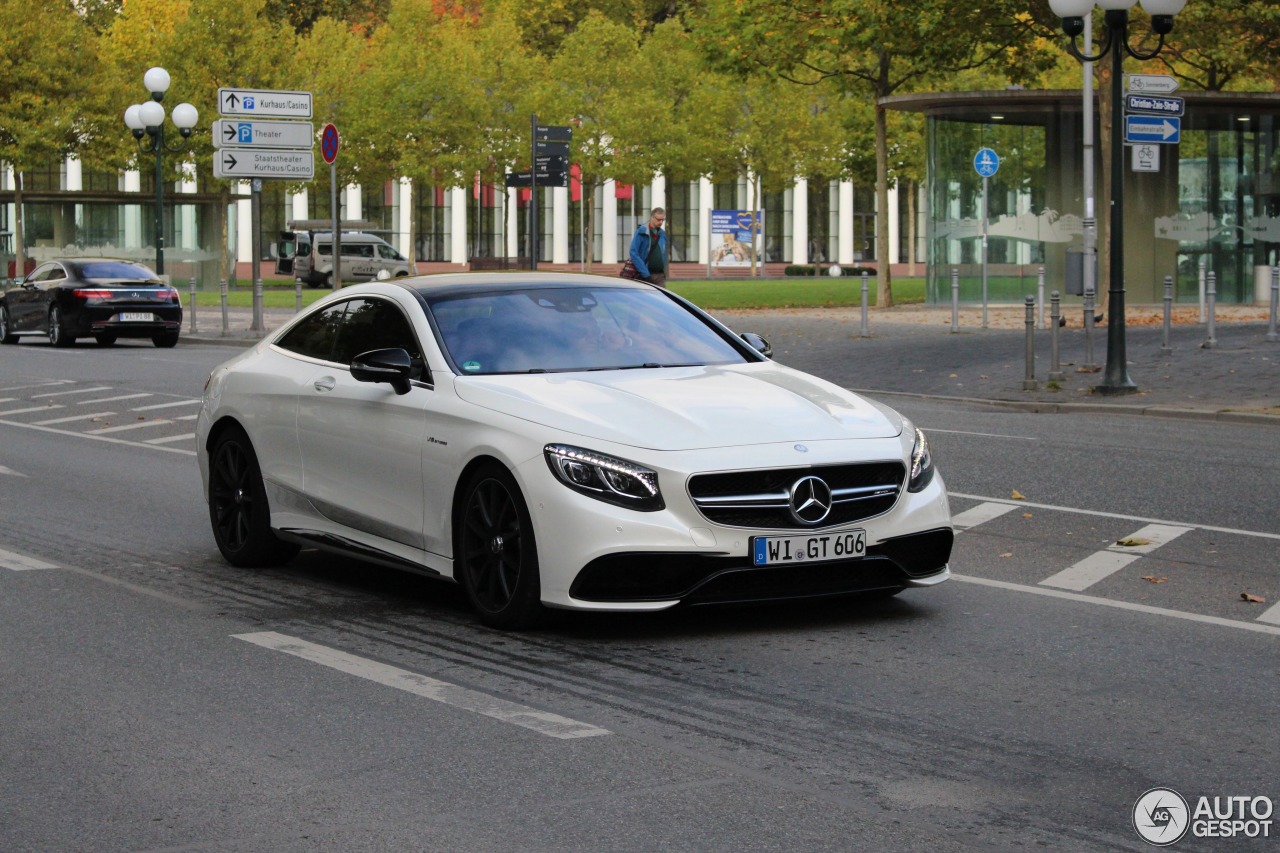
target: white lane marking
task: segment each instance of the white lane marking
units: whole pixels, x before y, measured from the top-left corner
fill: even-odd
[[[954,528],[968,529],[992,520],[1014,510],[1016,507],[1011,505],[992,502],[985,502],[951,517]]]
[[[1012,591],[1022,592],[1102,606],[1212,625],[1280,636],[1280,625],[1273,626],[1181,611],[1086,595],[1078,593],[962,575],[953,574],[952,578],[957,581]]]
[[[0,411],[0,417],[23,414],[42,411],[48,411],[64,407],[59,404],[46,404],[41,406],[23,408],[4,411]]]
[[[43,570],[60,568],[58,566],[16,553],[0,549],[0,568],[5,568],[14,571]]]
[[[172,419],[175,421],[189,421],[196,420],[200,417],[198,413],[193,415],[179,416]]]
[[[113,412],[100,412],[96,413],[85,413],[73,416],[32,422],[38,425],[51,425],[76,421],[81,421],[98,417],[109,417],[117,414]]]
[[[0,424],[10,427],[41,431],[64,436],[72,436],[127,446],[152,449],[185,455],[195,456],[197,451],[191,450],[179,449],[120,439],[109,436],[98,435],[93,432],[75,432],[13,421],[4,421],[0,420]]]
[[[185,434],[146,440],[146,444],[161,444],[186,440],[194,440],[196,437],[194,433],[189,433]]]
[[[76,380],[49,380],[26,385],[8,386],[0,389],[0,393],[9,393],[14,391],[25,390],[33,388],[42,388],[70,384]]]
[[[1224,533],[1280,540],[1280,533],[1261,532],[1207,525],[1178,522],[1159,519],[1055,505],[1012,500],[953,492],[949,492],[951,497],[1008,504],[1017,507],[1023,507],[1057,511],[1075,514],[1173,526]]]
[[[99,434],[107,434],[171,424],[171,421],[163,419],[154,419],[135,423],[91,430]]]
[[[1108,550],[1124,553],[1133,553],[1144,554],[1149,553],[1195,528],[1157,524],[1151,524],[1124,538],[1132,540],[1148,540],[1149,544],[1128,546],[1117,543],[1110,546]]]
[[[19,398],[0,398],[0,403],[7,403],[12,402]]]
[[[87,393],[112,390],[112,386],[95,386],[97,387],[84,388],[36,395],[32,395],[31,399],[36,399],[57,396]]]
[[[22,477],[27,477],[28,475],[22,473],[6,467],[0,464],[0,475],[6,475]]]
[[[921,429],[930,434],[935,433],[941,433],[1005,439],[1020,440],[1034,442],[1040,441],[1039,438],[1033,437],[998,434],[942,429],[922,426]]]
[[[1265,610],[1260,616],[1257,617],[1257,621],[1271,624],[1280,625],[1280,602]]]
[[[154,396],[149,393],[136,393],[92,400],[78,401],[78,405],[89,405],[148,397]]]
[[[1125,554],[1108,551],[1102,551],[1093,554],[1081,561],[1041,581],[1041,585],[1077,591],[1082,591],[1122,569],[1139,558],[1140,554]]]
[[[172,407],[195,405],[200,405],[201,399],[189,399],[172,402],[163,403],[131,408],[130,411],[139,412]]]
[[[505,700],[398,668],[274,632],[231,635],[237,639],[298,657],[336,670],[445,704],[533,730],[541,734],[560,739],[571,739],[612,734],[608,730]]]

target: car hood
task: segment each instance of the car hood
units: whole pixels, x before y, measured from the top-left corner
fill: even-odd
[[[767,364],[603,371],[554,374],[459,377],[456,382],[457,395],[463,400],[494,411],[570,433],[626,445],[663,450],[684,450],[795,441],[889,438],[901,434],[902,419],[833,384],[775,364]]]

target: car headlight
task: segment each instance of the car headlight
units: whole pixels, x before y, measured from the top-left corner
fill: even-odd
[[[922,491],[931,481],[935,471],[929,448],[928,442],[924,434],[920,429],[915,428],[915,440],[911,457],[911,471],[908,486],[908,491],[913,493]]]
[[[639,511],[655,511],[664,509],[665,505],[659,490],[656,471],[627,460],[568,445],[550,444],[544,447],[544,456],[552,472],[560,481],[573,490],[605,502]]]

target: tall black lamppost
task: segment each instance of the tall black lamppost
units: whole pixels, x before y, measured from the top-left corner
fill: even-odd
[[[1085,55],[1077,49],[1076,39],[1084,30],[1084,16],[1093,14],[1094,0],[1048,0],[1052,11],[1061,18],[1063,31],[1071,39],[1068,50],[1080,61],[1095,62],[1112,53],[1111,101],[1112,105],[1110,230],[1109,237],[1110,257],[1107,360],[1102,383],[1094,389],[1102,394],[1122,394],[1136,391],[1137,387],[1128,376],[1125,336],[1125,313],[1123,217],[1124,133],[1121,123],[1123,90],[1122,83],[1122,62],[1125,52],[1141,61],[1155,58],[1163,49],[1165,35],[1173,29],[1173,17],[1184,8],[1186,0],[1142,0],[1142,7],[1151,17],[1151,30],[1160,37],[1157,44],[1150,52],[1142,52],[1129,45],[1129,9],[1135,5],[1135,0],[1097,0],[1097,6],[1103,9],[1106,31],[1097,55]]]
[[[155,190],[156,274],[164,274],[163,166],[163,152],[178,153],[184,149],[198,118],[198,113],[195,107],[188,103],[179,104],[172,112],[172,120],[183,139],[175,146],[166,144],[164,130],[165,112],[161,102],[170,84],[170,76],[164,68],[154,67],[145,72],[143,84],[151,94],[151,100],[131,106],[125,112],[124,119],[138,143],[141,152],[155,154]],[[143,142],[144,134],[151,138]]]

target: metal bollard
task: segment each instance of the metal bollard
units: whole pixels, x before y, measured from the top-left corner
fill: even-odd
[[[1046,280],[1044,267],[1040,266],[1038,272],[1037,297],[1037,324],[1039,328],[1045,329],[1044,312],[1045,290]]]
[[[266,332],[263,319],[263,281],[260,277],[253,281],[253,300],[251,332],[255,332],[260,336]]]
[[[1060,296],[1059,291],[1055,290],[1051,294],[1050,330],[1051,334],[1051,361],[1048,379],[1054,382],[1063,381],[1064,375],[1061,369],[1059,330],[1059,321],[1061,314]]]
[[[1270,295],[1269,328],[1264,340],[1270,342],[1280,341],[1280,336],[1277,332],[1277,312],[1280,301],[1280,266],[1274,266],[1272,272]]]
[[[1216,300],[1216,272],[1210,270],[1207,274],[1207,288],[1206,292],[1207,306],[1207,337],[1201,348],[1213,348],[1217,347],[1215,322]]]
[[[959,272],[958,268],[953,268],[951,272],[952,315],[951,332],[958,333],[959,329]]]
[[[1198,277],[1199,311],[1199,316],[1198,323],[1206,323],[1206,280],[1207,258],[1201,257],[1199,262]]]
[[[1035,298],[1029,295],[1025,299],[1026,357],[1026,371],[1022,390],[1036,390],[1038,386],[1034,376],[1034,328],[1035,320],[1034,316]]]
[[[195,335],[198,331],[196,302],[197,278],[194,271],[190,278],[189,286],[190,328],[190,333]]]
[[[303,305],[303,292],[301,279],[295,279],[295,313],[301,312]]]
[[[860,337],[870,337],[868,325],[868,305],[869,283],[869,276],[868,271],[863,270],[861,276],[862,287],[861,294],[861,322]]]
[[[225,337],[229,335],[228,296],[228,280],[223,278],[220,282],[220,299],[222,323],[222,336]]]
[[[1096,372],[1097,368],[1094,362],[1094,353],[1093,340],[1095,324],[1095,290],[1091,287],[1087,287],[1084,292],[1083,301],[1083,323],[1085,335],[1085,362],[1081,369],[1084,372]]]
[[[1171,308],[1173,300],[1173,276],[1166,276],[1164,280],[1163,307],[1163,341],[1161,349],[1162,354],[1171,354],[1172,350],[1170,342],[1171,328]]]

